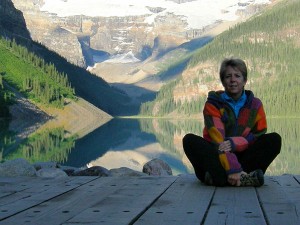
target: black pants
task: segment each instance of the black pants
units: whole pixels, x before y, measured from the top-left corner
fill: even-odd
[[[209,142],[203,138],[194,134],[189,133],[185,135],[183,139],[183,146],[185,153],[190,161],[195,171],[197,178],[203,182],[206,171],[210,173],[212,177],[213,181],[216,186],[223,186],[227,185],[227,175],[219,160],[218,151],[216,145]],[[268,167],[280,152],[281,148],[281,136],[276,133],[269,133],[261,136],[248,148],[241,152],[235,152],[236,155],[244,171],[248,173],[252,171],[257,169],[261,169],[265,173]]]

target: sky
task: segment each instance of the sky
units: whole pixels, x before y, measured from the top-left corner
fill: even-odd
[[[244,8],[237,3],[246,3],[255,4],[270,3],[270,0],[199,0],[178,4],[174,2],[165,0],[45,0],[45,3],[40,10],[56,14],[60,17],[63,17],[75,15],[97,16],[104,17],[117,16],[121,17],[139,15],[149,15],[144,22],[152,23],[157,15],[162,15],[170,12],[175,14],[184,16],[190,27],[187,28],[200,29],[219,20],[231,21],[238,19],[235,14],[236,10]],[[155,14],[148,10],[147,6],[150,7],[159,7],[167,9],[162,12]]]

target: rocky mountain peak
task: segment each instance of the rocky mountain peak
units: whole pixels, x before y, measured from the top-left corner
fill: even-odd
[[[213,36],[218,34],[241,19],[245,19],[261,10],[270,1],[266,0],[230,0],[226,1],[218,0],[208,3],[203,0],[171,0],[167,1],[159,0],[148,1],[144,0],[132,0],[128,1],[118,0],[112,0],[108,2],[104,0],[85,0],[84,4],[78,5],[79,1],[71,0],[4,0],[13,3],[15,8],[21,12],[24,23],[29,33],[30,38],[44,45],[51,50],[53,50],[74,64],[87,69],[132,97],[132,101],[139,105],[142,98],[152,96],[166,82],[182,73],[184,64],[174,69],[166,79],[160,79],[156,74],[185,55],[204,45],[213,39]],[[177,98],[181,99],[181,94],[177,92]]]
[[[12,0],[16,8],[22,11],[29,31],[32,38],[37,41],[54,50],[74,64],[84,67],[96,63],[92,56],[97,51],[105,52],[111,55],[128,53],[126,52],[132,52],[137,59],[144,60],[151,56],[155,52],[164,52],[190,40],[200,37],[205,30],[205,24],[209,25],[218,23],[219,20],[214,22],[212,16],[201,18],[201,12],[208,7],[205,5],[200,5],[201,0],[177,0],[161,1],[160,5],[158,0],[152,2],[140,3],[133,1],[130,4],[125,2],[115,0],[109,3],[102,1],[97,2],[87,1],[81,7],[81,14],[76,7],[80,7],[72,0]],[[202,6],[193,17],[193,21],[197,21],[204,26],[196,26],[192,24],[190,15],[185,15],[187,4],[193,4],[190,8]],[[228,12],[232,9],[228,9],[224,16],[234,15],[234,12]],[[229,6],[220,1],[220,8]],[[244,5],[236,5],[237,8],[243,9]],[[127,14],[117,12],[132,11]],[[65,32],[58,32],[60,27]],[[98,14],[94,11],[99,7]],[[209,22],[200,21],[205,19]],[[141,4],[145,4],[144,9]],[[180,3],[180,7],[175,6]],[[233,3],[237,0],[231,0]],[[99,6],[103,3],[103,7]],[[169,9],[173,7],[173,11]]]

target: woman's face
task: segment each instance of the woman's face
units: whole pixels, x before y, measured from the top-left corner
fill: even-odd
[[[226,69],[226,71],[222,84],[227,94],[231,97],[236,100],[239,99],[242,94],[244,87],[246,83],[242,74],[238,69],[234,67],[228,66]]]

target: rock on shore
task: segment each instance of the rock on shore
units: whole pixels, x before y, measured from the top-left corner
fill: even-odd
[[[78,168],[66,166],[62,166],[55,162],[40,162],[31,164],[26,160],[22,158],[18,158],[13,160],[7,161],[0,164],[0,177],[14,177],[27,176],[32,177],[34,176],[50,178],[61,178],[71,176],[103,176],[105,177],[112,176],[167,176],[172,175],[172,171],[170,167],[167,163],[160,159],[154,159],[146,163],[143,167],[143,171],[141,172],[137,171],[124,167],[109,170],[105,168],[100,166],[96,166],[88,168]]]

